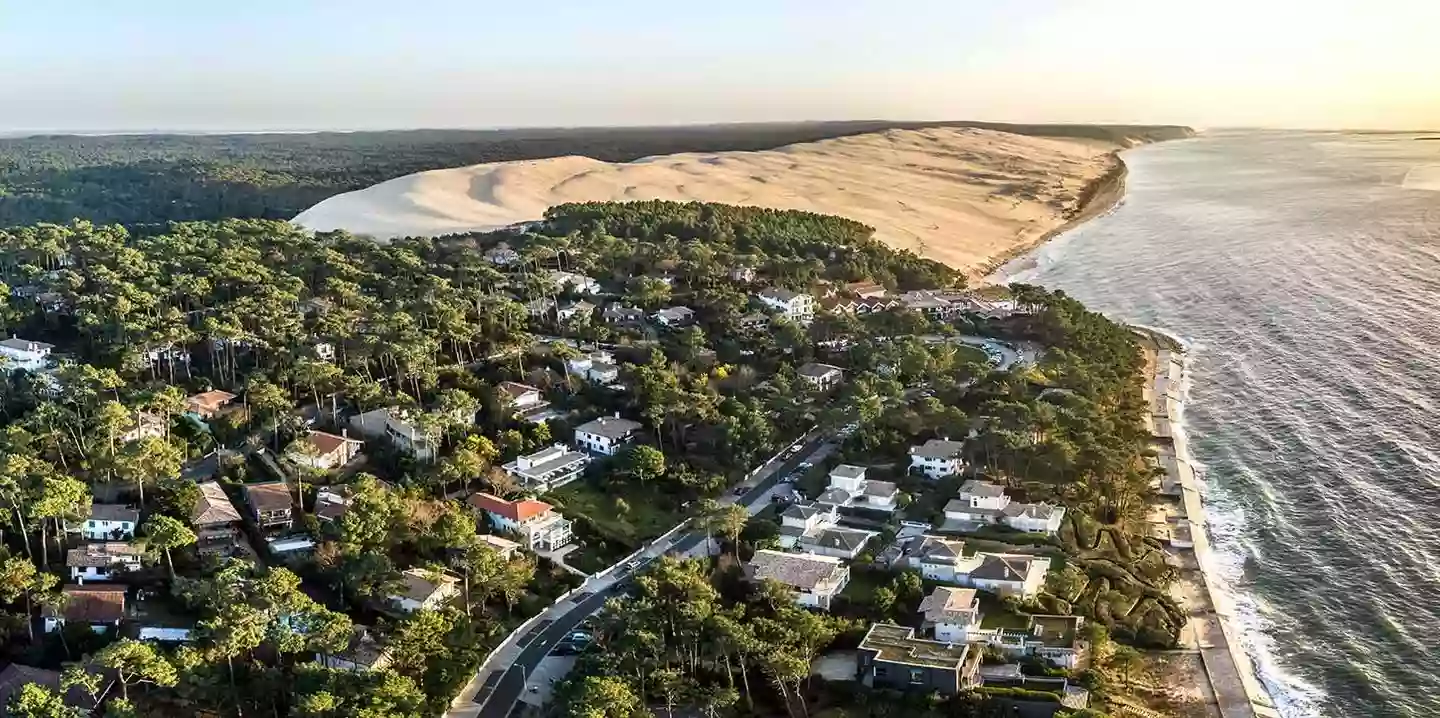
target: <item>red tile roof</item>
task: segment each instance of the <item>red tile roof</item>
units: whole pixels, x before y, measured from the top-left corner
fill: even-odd
[[[62,593],[67,597],[61,612],[65,620],[88,623],[114,623],[124,618],[126,592],[124,587],[105,585],[74,585],[62,587]],[[53,611],[47,605],[45,615],[54,615]]]
[[[305,439],[314,447],[315,455],[321,457],[330,455],[340,449],[348,443],[363,443],[359,441],[343,436],[317,431],[310,431]]]
[[[544,502],[531,499],[526,499],[518,501],[508,501],[494,495],[482,492],[478,492],[469,498],[469,504],[476,509],[492,513],[517,522],[523,521],[551,510],[552,506]]]

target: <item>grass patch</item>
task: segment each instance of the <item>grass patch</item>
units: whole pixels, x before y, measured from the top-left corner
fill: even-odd
[[[674,527],[682,518],[674,497],[652,489],[619,482],[610,483],[602,489],[586,482],[575,482],[547,494],[546,499],[567,517],[585,516],[607,538],[636,547]]]
[[[1029,627],[1030,621],[1028,616],[1012,613],[1006,609],[1000,598],[985,592],[978,592],[977,597],[979,601],[982,615],[981,627],[987,629],[1005,629],[1024,630]]]

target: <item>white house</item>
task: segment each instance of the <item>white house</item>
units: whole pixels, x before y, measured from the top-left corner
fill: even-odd
[[[834,598],[849,583],[850,569],[839,558],[806,554],[789,553],[767,549],[757,550],[750,561],[745,566],[745,576],[752,581],[773,580],[796,591],[796,603],[801,606],[828,610]]]
[[[363,441],[350,438],[347,431],[341,435],[312,430],[292,443],[287,449],[286,458],[299,465],[322,471],[338,468],[350,462],[363,448]]]
[[[560,307],[556,313],[558,319],[568,321],[572,320],[581,321],[588,321],[594,313],[596,306],[588,301],[582,300],[568,303]]]
[[[608,323],[625,325],[642,323],[646,316],[644,310],[637,307],[628,307],[618,302],[613,302],[605,307],[602,313],[603,320]]]
[[[93,541],[116,541],[133,539],[140,513],[138,509],[130,505],[96,503],[91,505],[91,512],[79,531],[85,539]]]
[[[573,538],[570,521],[557,512],[547,503],[531,499],[509,501],[487,493],[479,492],[470,497],[468,501],[472,508],[486,516],[496,529],[515,533],[523,539],[522,544],[533,551],[552,551],[568,544]]]
[[[520,456],[516,459],[503,465],[504,470],[525,488],[540,492],[545,492],[572,482],[581,476],[590,459],[589,454],[570,450],[566,445],[558,443],[542,450],[528,455]]]
[[[672,328],[686,325],[692,322],[695,314],[694,310],[684,306],[677,306],[658,310],[652,315],[652,319],[657,323],[668,328]]]
[[[1006,495],[1002,486],[988,482],[970,479],[962,484],[957,498],[946,503],[944,513],[947,519],[959,522],[982,523],[993,523],[1010,502],[1010,498]]]
[[[854,560],[864,549],[867,545],[879,532],[838,526],[827,526],[810,534],[802,535],[796,544],[797,549],[808,554],[850,560]]]
[[[116,574],[139,568],[141,564],[142,549],[134,544],[122,542],[87,543],[77,548],[68,550],[66,563],[70,570],[71,578],[79,583],[87,581],[109,581]]]
[[[118,626],[125,616],[125,601],[126,591],[123,586],[103,585],[66,585],[60,590],[64,598],[58,612],[53,604],[46,604],[42,612],[44,629],[46,633],[58,631],[67,624],[85,624],[90,626],[95,633],[103,633]]]
[[[961,583],[1004,596],[1016,596],[1027,599],[1036,595],[1043,586],[1050,562],[1050,558],[1019,554],[1000,554],[982,553],[976,555],[980,564],[968,572],[968,576]]]
[[[551,270],[550,275],[552,279],[559,288],[579,294],[596,294],[602,291],[600,283],[591,277],[575,273],[559,270]]]
[[[570,373],[580,376],[589,381],[603,385],[613,383],[619,379],[619,368],[612,353],[602,350],[596,350],[583,355],[571,358],[566,360],[566,366]]]
[[[386,439],[399,450],[410,453],[418,459],[424,461],[435,458],[437,438],[416,426],[410,419],[407,410],[395,408],[382,408],[358,414],[350,418],[350,426],[363,436]]]
[[[509,407],[517,417],[524,421],[532,423],[542,423],[558,415],[549,409],[550,403],[545,399],[540,389],[532,386],[504,380],[498,386],[499,396]]]
[[[642,426],[639,422],[617,417],[600,417],[575,428],[575,448],[596,454],[614,456],[633,439]]]
[[[787,319],[801,323],[807,323],[813,319],[815,311],[815,301],[810,295],[772,286],[763,290],[754,296],[763,304],[778,312]]]
[[[976,590],[971,588],[957,588],[940,586],[934,589],[920,604],[919,611],[924,617],[924,630],[933,630],[935,640],[950,643],[962,643],[967,641],[967,635],[979,628],[981,616],[979,602],[976,596]]]
[[[315,342],[313,346],[316,357],[322,361],[333,362],[336,357],[336,350],[334,344],[327,342]]]
[[[831,471],[829,488],[820,496],[819,501],[839,506],[863,508],[880,511],[894,511],[897,507],[899,492],[897,485],[891,482],[867,479],[865,467],[843,464],[836,467]]]
[[[1001,514],[1001,521],[1012,528],[1020,531],[1042,533],[1053,535],[1059,531],[1065,512],[1064,507],[1042,502],[1033,504],[1016,502],[1008,505]]]
[[[912,471],[919,471],[929,478],[936,479],[961,473],[964,468],[964,463],[962,458],[963,442],[951,441],[947,439],[932,439],[920,446],[915,446],[910,449]]]
[[[839,367],[827,364],[810,362],[805,364],[798,368],[797,375],[816,388],[823,391],[839,384],[843,378],[843,370]]]
[[[27,340],[12,336],[11,338],[0,340],[0,356],[6,360],[3,364],[3,370],[24,369],[28,371],[37,372],[46,367],[54,345],[42,342]]]
[[[521,545],[517,542],[498,536],[491,534],[480,534],[477,538],[479,542],[488,546],[500,554],[501,558],[510,559],[520,549]]]
[[[459,594],[459,579],[440,573],[417,568],[410,568],[402,572],[403,588],[401,592],[389,596],[392,603],[407,613],[422,609],[435,610],[441,607],[451,598]]]
[[[920,570],[922,577],[930,580],[948,583],[962,583],[970,565],[978,563],[966,559],[964,555],[964,542],[931,535],[922,535],[911,540],[904,550],[901,559],[901,563]]]

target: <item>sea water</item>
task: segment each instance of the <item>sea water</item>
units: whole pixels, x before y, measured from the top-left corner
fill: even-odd
[[[1440,142],[1399,134],[1219,132],[1127,151],[1128,191],[1120,207],[1001,269],[1000,278],[1059,288],[1114,318],[1168,329],[1191,344],[1191,388],[1185,414],[1191,452],[1204,470],[1219,572],[1237,596],[1243,642],[1285,716],[1440,716],[1440,326],[1440,195],[1435,168],[1440,166]]]

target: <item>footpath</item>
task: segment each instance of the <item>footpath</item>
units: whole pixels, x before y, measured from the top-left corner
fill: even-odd
[[[1194,471],[1183,431],[1175,431],[1181,426],[1187,371],[1184,354],[1171,347],[1169,339],[1149,330],[1137,329],[1146,358],[1148,383],[1145,394],[1150,407],[1149,420],[1158,439],[1155,448],[1166,471],[1160,493],[1179,499],[1179,508],[1172,517],[1171,550],[1178,562],[1177,600],[1190,610],[1190,619],[1182,639],[1198,650],[1220,714],[1225,718],[1281,718],[1270,697],[1256,675],[1254,666],[1238,639],[1234,600],[1206,567],[1212,565],[1212,552],[1207,534],[1201,482]]]

